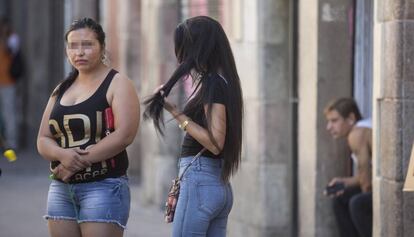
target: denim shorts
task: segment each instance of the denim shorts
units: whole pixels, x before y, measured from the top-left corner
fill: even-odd
[[[88,222],[93,222],[114,223],[125,229],[129,215],[130,207],[130,191],[127,177],[123,176],[118,178],[107,178],[101,181],[73,184],[69,184],[54,180],[50,185],[47,202],[47,215],[43,216],[47,220],[73,220],[79,223]]]
[[[173,237],[197,236],[216,237],[225,237],[227,225],[228,216],[231,210],[233,202],[233,196],[230,184],[223,182],[221,175],[223,163],[222,159],[216,159],[205,157],[201,157],[189,167],[181,182],[180,192],[173,223]],[[179,173],[181,174],[185,168],[191,161],[193,157],[182,157],[179,162]]]

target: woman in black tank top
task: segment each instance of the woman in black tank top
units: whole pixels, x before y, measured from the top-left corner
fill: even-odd
[[[227,220],[232,206],[232,194],[229,182],[231,175],[235,173],[240,163],[240,155],[241,151],[243,103],[240,82],[232,52],[226,35],[220,24],[212,18],[204,16],[198,16],[187,20],[177,26],[174,38],[176,55],[179,65],[165,85],[162,85],[152,97],[145,101],[146,107],[144,117],[153,119],[156,128],[162,132],[162,111],[164,107],[173,116],[178,123],[180,128],[186,133],[182,147],[180,162],[180,174],[184,170],[194,156],[205,148],[201,156],[187,171],[183,177],[180,190],[180,197],[177,204],[173,224],[173,237],[189,236],[193,233],[209,237],[225,237]],[[192,76],[195,87],[193,94],[182,112],[167,98],[171,90],[179,79],[184,78],[188,75]]]
[[[104,64],[105,54],[105,34],[100,25],[90,18],[84,18],[73,22],[65,36],[67,44],[66,51],[69,62],[73,65],[73,70],[66,80],[59,84],[52,94],[45,109],[40,126],[37,142],[38,151],[43,158],[51,162],[52,182],[49,189],[46,218],[48,222],[50,236],[85,236],[123,236],[123,231],[128,220],[130,201],[129,187],[126,174],[128,166],[128,157],[125,149],[134,140],[139,124],[139,101],[131,81]],[[112,118],[115,124],[111,133],[105,133],[106,125]],[[104,116],[107,108],[111,108],[113,117]]]

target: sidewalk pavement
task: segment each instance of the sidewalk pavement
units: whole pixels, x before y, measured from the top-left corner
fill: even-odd
[[[0,156],[0,167],[3,171],[0,180],[0,236],[15,237],[29,236],[34,237],[44,237],[48,236],[47,227],[47,223],[42,217],[45,213],[47,194],[48,188],[50,181],[48,178],[48,162],[44,160],[33,150],[26,150],[17,153],[18,159],[14,162],[9,163],[4,157]],[[131,188],[131,194],[132,198],[130,218],[124,236],[127,237],[163,237],[170,236],[171,228],[171,224],[164,223],[162,211],[158,207],[152,206],[143,206],[139,199],[140,186],[132,181]]]

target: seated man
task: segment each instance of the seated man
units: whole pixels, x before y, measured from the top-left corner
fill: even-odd
[[[370,120],[363,120],[356,103],[352,98],[342,98],[332,102],[326,107],[324,112],[327,120],[327,129],[334,139],[338,138],[345,137],[352,152],[351,157],[353,161],[353,175],[349,177],[336,177],[332,179],[328,185],[326,195],[333,197],[334,210],[341,237],[371,237],[372,233],[372,167],[371,162],[372,152],[372,126]]]

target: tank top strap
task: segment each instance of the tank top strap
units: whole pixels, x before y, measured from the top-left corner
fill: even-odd
[[[117,70],[111,69],[102,83],[97,92],[97,94],[99,94],[103,93],[105,95],[114,77],[118,72]]]

